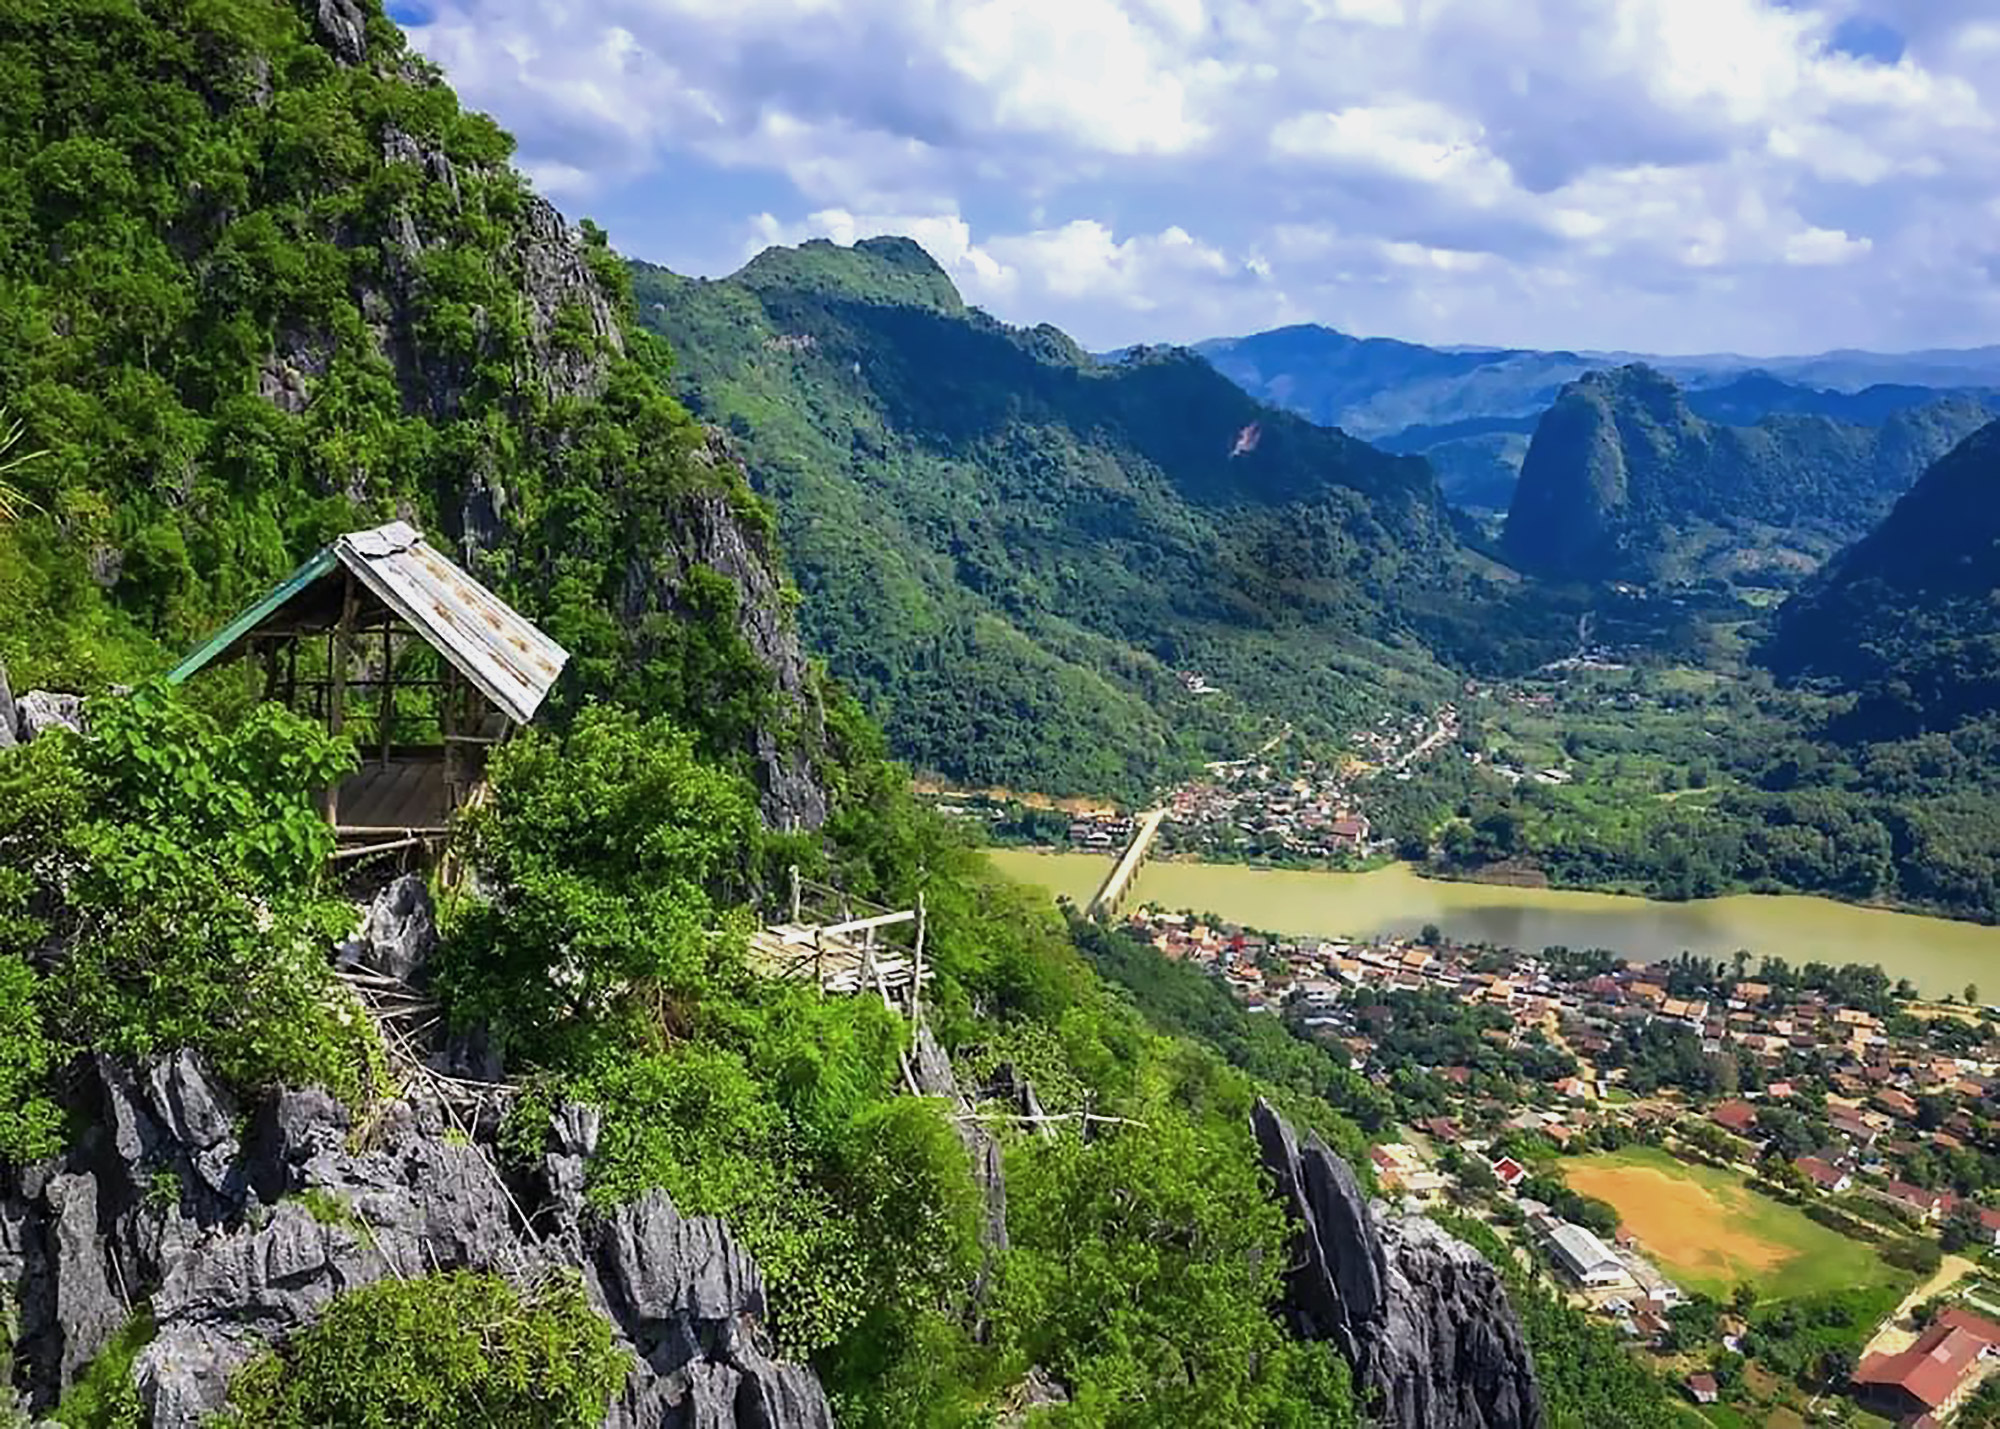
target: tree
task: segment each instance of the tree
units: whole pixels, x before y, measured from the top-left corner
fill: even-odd
[[[1963,1000],[1969,1005],[1977,1005],[1979,998],[1979,989],[1977,984],[1969,982],[1963,990]]]

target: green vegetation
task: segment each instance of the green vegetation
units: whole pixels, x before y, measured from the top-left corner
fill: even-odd
[[[1883,1261],[1871,1247],[1818,1224],[1797,1209],[1752,1190],[1738,1173],[1680,1160],[1652,1146],[1630,1146],[1618,1151],[1573,1158],[1561,1162],[1565,1176],[1586,1175],[1595,1193],[1609,1201],[1640,1235],[1646,1251],[1684,1288],[1726,1299],[1740,1282],[1752,1279],[1766,1302],[1800,1299],[1838,1290],[1906,1285],[1907,1277]],[[1689,1188],[1681,1218],[1687,1228],[1686,1243],[1661,1244],[1648,1230],[1661,1222],[1661,1201],[1673,1198],[1675,1183]],[[1642,1180],[1592,1175],[1604,1169],[1652,1173]],[[1734,1260],[1738,1251],[1757,1257],[1754,1263]]]
[[[1957,398],[1890,414],[1879,427],[1841,424],[1820,416],[1772,414],[1750,427],[1716,425],[1696,415],[1674,381],[1642,365],[1586,375],[1564,389],[1536,428],[1508,517],[1504,546],[1524,568],[1555,579],[1693,580],[1767,570],[1799,574],[1864,532],[1929,464],[1994,415],[1980,402]]]
[[[442,537],[466,537],[480,575],[525,603],[574,654],[574,691],[609,690],[655,712],[681,713],[715,753],[737,754],[764,708],[769,680],[734,635],[734,602],[703,597],[678,551],[690,502],[717,498],[759,539],[770,520],[727,463],[698,460],[701,432],[660,386],[665,349],[618,318],[628,302],[622,268],[597,241],[577,255],[507,161],[512,142],[486,117],[466,113],[375,4],[364,5],[367,63],[343,64],[312,33],[313,7],[278,0],[15,5],[0,32],[0,81],[14,98],[0,120],[0,396],[22,426],[21,448],[45,454],[10,471],[16,519],[0,524],[0,655],[21,685],[90,690],[146,678],[337,533],[403,513]],[[582,259],[595,283],[548,283]]]
[[[65,1429],[144,1429],[146,1418],[133,1377],[134,1362],[155,1336],[155,1324],[149,1307],[142,1303],[131,1317],[82,1370],[51,1417]]]
[[[229,1409],[218,1422],[243,1429],[367,1429],[392,1423],[400,1429],[457,1429],[469,1423],[499,1429],[595,1429],[627,1373],[627,1355],[614,1346],[609,1324],[592,1308],[579,1278],[565,1275],[519,1291],[497,1276],[458,1273],[408,1280],[390,1280],[338,1297],[319,1322],[240,1371],[231,1384]]]
[[[1191,769],[1197,753],[1239,755],[1263,712],[1294,718],[1305,735],[1342,739],[1350,721],[1381,706],[1424,708],[1450,687],[1415,632],[1457,616],[1462,597],[1483,585],[1458,546],[1426,468],[1258,405],[1190,353],[1157,351],[1098,367],[1053,328],[1012,329],[962,305],[942,271],[908,239],[870,239],[846,250],[824,242],[765,253],[729,280],[696,282],[640,263],[633,268],[641,318],[676,344],[678,389],[694,410],[734,432],[761,490],[775,499],[788,553],[807,597],[801,621],[813,644],[885,724],[898,751],[919,765],[977,784],[1138,797],[1153,782]],[[1194,697],[1176,677],[1197,670],[1224,693]]]
[[[1636,1429],[1666,1429],[1683,1424],[1678,1392],[1640,1364],[1625,1347],[1614,1330],[1584,1312],[1521,1266],[1504,1240],[1486,1223],[1450,1213],[1433,1217],[1447,1230],[1474,1247],[1500,1272],[1534,1355],[1550,1429],[1589,1429],[1614,1424]]]
[[[779,1347],[816,1363],[848,1423],[959,1423],[1038,1364],[1059,1369],[1079,1397],[1076,1423],[1136,1424],[1161,1396],[1188,1396],[1190,1423],[1234,1424],[1237,1409],[1281,1423],[1340,1411],[1347,1391],[1321,1351],[1290,1345],[1272,1312],[1286,1228],[1258,1182],[1246,1119],[1255,1085],[1212,1053],[1163,1035],[1097,983],[1052,912],[981,873],[978,855],[918,808],[887,766],[857,763],[833,851],[849,888],[884,897],[922,871],[935,931],[931,1017],[971,1084],[1001,1056],[1032,1078],[1051,1112],[1093,1108],[1143,1125],[1054,1142],[1002,1128],[1010,1184],[1009,1253],[996,1268],[978,1339],[961,1298],[980,1265],[976,1200],[964,1151],[937,1103],[903,1096],[899,1060],[908,1035],[900,1020],[870,998],[822,998],[798,983],[756,977],[746,965],[740,904],[759,868],[809,849],[756,827],[747,791],[701,760],[673,727],[604,708],[587,711],[565,737],[530,733],[495,760],[493,799],[472,827],[486,892],[452,911],[439,979],[455,1018],[485,1020],[534,1080],[508,1139],[517,1154],[535,1153],[549,1108],[573,1096],[598,1104],[606,1118],[589,1194],[607,1206],[662,1186],[683,1212],[721,1215],[765,1269]],[[1141,1275],[1133,1257],[1158,1257],[1162,1227],[1183,1258]],[[1323,1104],[1318,1117],[1358,1147],[1358,1134]],[[1070,1334],[1083,1324],[1118,1327],[1115,1333]],[[1158,1174],[1169,1147],[1180,1179]],[[1159,1198],[1134,1216],[1133,1196]]]
[[[229,728],[151,686],[128,698],[93,701],[91,739],[45,736],[0,762],[0,1012],[21,1027],[0,1069],[0,1091],[26,1100],[0,1151],[14,1158],[45,1148],[55,1125],[42,1090],[59,1065],[83,1048],[135,1056],[182,1047],[198,1048],[228,1079],[245,1088],[316,1082],[353,1101],[372,1093],[381,1052],[359,1011],[336,997],[324,949],[351,926],[352,910],[320,887],[332,835],[312,805],[312,792],[351,764],[352,750],[276,707],[262,705]],[[21,959],[54,942],[66,953],[40,972],[26,971]]]

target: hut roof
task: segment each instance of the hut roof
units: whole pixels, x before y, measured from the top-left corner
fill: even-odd
[[[516,723],[529,723],[569,658],[568,652],[433,547],[409,524],[399,521],[338,537],[179,664],[166,678],[176,684],[216,661],[235,654],[249,637],[282,617],[287,631],[332,629],[339,621],[343,597],[342,571],[352,574],[364,591],[371,614],[392,613],[425,640]]]

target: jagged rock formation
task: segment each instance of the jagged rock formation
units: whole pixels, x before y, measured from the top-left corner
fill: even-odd
[[[150,1292],[158,1331],[134,1368],[154,1429],[193,1429],[225,1400],[229,1376],[272,1341],[309,1325],[338,1294],[387,1278],[470,1268],[522,1279],[573,1266],[634,1354],[634,1372],[606,1420],[607,1429],[831,1429],[831,1411],[811,1371],[773,1360],[762,1326],[768,1310],[760,1270],[718,1220],[680,1215],[662,1192],[599,1219],[583,1205],[584,1167],[595,1148],[598,1119],[589,1108],[569,1106],[555,1119],[551,1147],[536,1174],[504,1181],[476,1143],[450,1134],[444,1109],[420,1097],[389,1104],[359,1140],[344,1108],[320,1090],[280,1091],[256,1109],[240,1142],[238,1108],[190,1053],[131,1068],[100,1056],[91,1067],[92,1130],[64,1159],[0,1183],[0,1297],[19,1305],[21,1385],[31,1406],[47,1407],[128,1318],[135,1297]]]
[[[1295,1223],[1294,1253],[1287,1277],[1287,1310],[1300,1336],[1333,1341],[1349,1361],[1382,1429],[1539,1429],[1544,1420],[1532,1356],[1498,1274],[1478,1253],[1421,1216],[1392,1214],[1385,1205],[1365,1203],[1352,1170],[1314,1134],[1301,1146],[1292,1127],[1262,1098],[1251,1116],[1263,1161]]]
[[[982,1195],[981,1241],[987,1256],[974,1290],[974,1299],[980,1299],[996,1262],[1008,1250],[1006,1189],[1003,1148],[994,1133],[969,1118],[974,1109],[972,1100],[962,1093],[949,1060],[927,1024],[918,1024],[911,1060],[913,1080],[920,1094],[945,1098],[953,1103],[960,1118],[953,1126],[971,1161],[974,1180]]]

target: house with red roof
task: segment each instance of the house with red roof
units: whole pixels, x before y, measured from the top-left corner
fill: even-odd
[[[1747,1135],[1754,1129],[1757,1119],[1756,1109],[1744,1100],[1729,1100],[1718,1104],[1710,1114],[1713,1121],[1725,1129],[1738,1135]]]
[[[1847,1190],[1852,1184],[1852,1178],[1849,1174],[1822,1158],[1814,1156],[1800,1156],[1793,1161],[1794,1166],[1822,1192],[1837,1193]]]
[[[1913,1345],[1899,1353],[1868,1355],[1857,1368],[1852,1379],[1862,1399],[1902,1423],[1928,1416],[1941,1420],[1953,1411],[1979,1378],[1980,1363],[2000,1353],[2000,1325],[1953,1306],[1942,1311]]]
[[[1491,1170],[1502,1186],[1510,1190],[1514,1189],[1528,1174],[1527,1168],[1512,1158],[1504,1156],[1492,1164]]]

